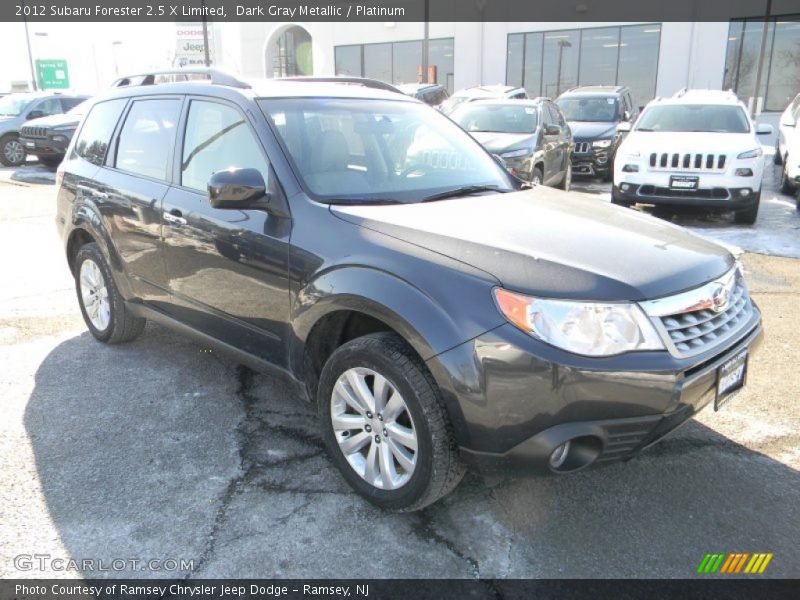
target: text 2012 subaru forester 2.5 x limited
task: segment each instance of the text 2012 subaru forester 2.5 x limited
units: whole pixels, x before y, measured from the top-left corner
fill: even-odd
[[[147,318],[229,351],[252,367],[289,374],[317,405],[323,437],[333,461],[354,489],[383,508],[414,510],[437,500],[456,486],[467,464],[488,473],[565,472],[632,456],[712,402],[717,409],[744,384],[749,355],[763,336],[759,312],[750,298],[738,264],[725,249],[646,215],[544,187],[525,190],[470,136],[437,111],[378,82],[351,79],[351,85],[323,80],[278,80],[253,88],[221,72],[209,71],[210,81],[120,88],[97,100],[81,127],[60,170],[57,218],[87,328],[105,343],[127,342],[141,333]]]

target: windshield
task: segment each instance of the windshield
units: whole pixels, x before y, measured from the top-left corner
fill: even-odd
[[[441,111],[447,114],[452,113],[457,107],[470,99],[470,97],[465,95],[460,96],[452,96],[445,101],[441,105]]]
[[[559,106],[567,121],[608,122],[613,122],[617,120],[618,110],[618,103],[616,97],[601,97],[594,96],[590,97],[571,97],[558,99],[555,103]]]
[[[534,132],[537,126],[537,111],[536,106],[469,103],[461,106],[451,115],[452,119],[468,132],[490,132],[528,134]]]
[[[681,104],[653,106],[645,110],[641,116],[636,127],[636,131],[675,132],[709,132],[732,133],[746,133],[750,131],[748,119],[741,107],[734,105],[717,105]]]
[[[81,116],[85,115],[89,108],[91,104],[91,100],[85,100],[75,106],[66,113],[72,115],[77,116]]]
[[[13,95],[0,98],[0,116],[17,116],[22,113],[26,106],[31,102],[31,98],[25,96]]]
[[[494,186],[503,192],[512,189],[511,181],[504,170],[466,133],[451,121],[426,105],[413,102],[354,99],[281,98],[260,100],[259,104],[271,120],[292,161],[296,173],[309,192],[322,202],[345,203],[417,202],[441,193],[468,186]]]

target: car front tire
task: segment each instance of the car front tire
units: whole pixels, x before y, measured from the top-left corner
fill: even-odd
[[[756,197],[755,203],[748,209],[737,211],[734,214],[734,223],[739,224],[751,225],[756,222],[760,203],[761,192],[759,191]]]
[[[0,138],[0,161],[4,166],[15,167],[22,165],[25,162],[27,154],[24,147],[16,134],[8,134]]]
[[[403,339],[392,333],[375,333],[353,340],[338,348],[331,356],[322,370],[317,398],[323,438],[330,457],[351,487],[368,501],[382,508],[397,511],[418,510],[438,500],[454,489],[464,475],[464,469],[438,387],[422,361]]]
[[[146,324],[146,320],[132,315],[125,305],[124,300],[118,291],[111,274],[110,270],[98,244],[90,243],[81,247],[76,256],[74,267],[74,276],[79,305],[85,322],[91,334],[99,341],[110,344],[130,342],[141,334]]]
[[[780,192],[784,194],[791,195],[796,191],[796,186],[793,181],[789,177],[787,171],[786,162],[786,158],[784,158],[783,163],[783,167],[781,171]]]

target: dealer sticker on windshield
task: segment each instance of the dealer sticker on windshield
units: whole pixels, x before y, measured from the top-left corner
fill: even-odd
[[[714,410],[717,411],[743,388],[746,380],[748,353],[746,349],[724,363],[718,368],[717,379],[717,386],[714,406]]]

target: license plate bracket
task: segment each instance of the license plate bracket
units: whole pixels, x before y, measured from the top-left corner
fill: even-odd
[[[714,408],[715,411],[719,411],[721,407],[739,393],[746,383],[747,371],[749,359],[749,354],[747,350],[743,350],[723,363],[717,370],[716,389]]]
[[[699,176],[691,175],[671,175],[669,185],[670,189],[690,191],[697,190],[699,185]]]

